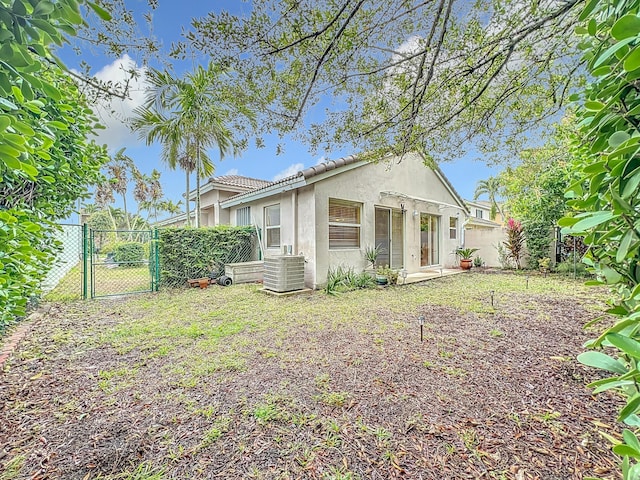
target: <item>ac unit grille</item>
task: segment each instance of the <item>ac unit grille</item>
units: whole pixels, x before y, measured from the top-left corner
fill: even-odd
[[[285,292],[304,289],[304,256],[283,255],[264,258],[264,271],[263,284],[265,289],[271,290],[277,292]]]

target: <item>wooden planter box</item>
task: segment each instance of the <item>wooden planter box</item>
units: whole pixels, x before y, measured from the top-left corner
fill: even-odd
[[[264,274],[264,265],[263,261],[252,261],[250,262],[234,263],[225,265],[225,275],[232,279],[233,284],[244,283],[262,282]]]

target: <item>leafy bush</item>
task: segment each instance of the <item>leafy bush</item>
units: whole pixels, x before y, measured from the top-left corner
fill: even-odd
[[[352,267],[348,267],[338,266],[339,267],[329,269],[327,277],[327,283],[325,289],[325,293],[333,295],[363,288],[370,288],[375,287],[376,284],[374,278],[366,272],[356,273]]]
[[[483,259],[479,256],[476,256],[473,261],[473,266],[478,268],[482,267],[484,263]]]
[[[85,1],[62,0],[54,2],[36,2],[28,0],[2,2],[0,21],[0,44],[3,60],[0,65],[0,143],[3,152],[0,167],[0,329],[26,314],[28,300],[39,292],[41,282],[53,263],[57,247],[54,239],[57,227],[54,222],[67,217],[73,210],[77,199],[85,195],[88,185],[97,181],[100,167],[106,157],[104,150],[86,139],[96,126],[96,121],[78,84],[62,67],[42,60],[51,58],[49,44],[63,45],[65,35],[74,35],[76,27],[82,23],[79,5]]]
[[[569,256],[567,259],[559,263],[555,267],[555,272],[564,275],[569,276],[573,276],[575,271],[575,277],[581,277],[585,278],[591,276],[590,272],[587,269],[586,265],[583,263],[581,258],[577,258],[575,264],[572,256]]]
[[[495,246],[498,256],[498,261],[502,269],[510,269],[514,268],[508,252],[505,246],[501,242]]]
[[[159,238],[160,287],[172,287],[184,285],[187,279],[204,277],[208,276],[213,272],[222,273],[224,264],[257,260],[254,256],[255,233],[252,227],[242,227],[216,226],[218,227],[196,229],[192,228],[170,228],[158,230]]]
[[[129,267],[138,266],[141,261],[145,258],[145,248],[143,244],[138,242],[126,242],[118,244],[114,249],[113,254],[114,261],[118,263],[122,266],[127,266]]]

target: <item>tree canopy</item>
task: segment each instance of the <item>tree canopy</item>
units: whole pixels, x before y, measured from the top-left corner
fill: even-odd
[[[446,152],[460,152],[472,138],[486,150],[511,146],[517,150],[523,139],[521,133],[540,126],[540,122],[553,117],[565,104],[571,87],[578,81],[579,56],[573,31],[583,0],[546,0],[535,2],[480,0],[472,3],[452,0],[430,2],[398,0],[383,2],[367,0],[323,1],[265,0],[252,3],[252,11],[246,18],[223,12],[194,20],[184,42],[174,45],[173,54],[178,56],[192,49],[200,50],[220,64],[231,65],[244,92],[252,92],[266,114],[266,124],[283,132],[310,127],[304,137],[311,146],[332,150],[336,144],[348,144],[357,151],[403,153],[414,149],[436,157]],[[327,108],[322,121],[306,126],[306,115],[314,105]]]

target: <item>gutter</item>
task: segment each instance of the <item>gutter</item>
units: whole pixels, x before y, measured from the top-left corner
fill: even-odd
[[[241,194],[219,203],[222,208],[228,208],[248,203],[277,194],[282,193],[305,186],[307,184],[306,180],[302,174],[298,174],[298,175],[281,182],[276,183],[267,187],[242,194]]]

